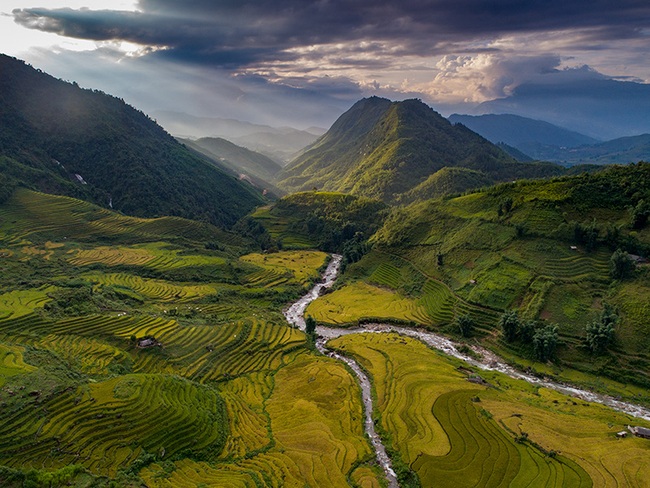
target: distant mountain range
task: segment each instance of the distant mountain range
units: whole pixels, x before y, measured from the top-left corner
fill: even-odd
[[[490,114],[478,116],[452,114],[449,118],[450,122],[462,124],[494,143],[503,143],[523,153],[518,155],[504,147],[513,157],[523,161],[527,155],[533,159],[551,161],[569,165],[582,164],[624,164],[650,159],[650,134],[619,138],[604,142],[596,140],[588,136],[541,121],[509,114]]]
[[[150,216],[173,215],[207,221],[222,226],[229,226],[264,201],[259,190],[189,151],[147,116],[117,98],[56,79],[14,58],[0,55],[0,153],[1,194],[8,194],[12,187],[19,184],[43,191],[77,197],[136,216]]]
[[[277,177],[278,185],[288,191],[318,189],[345,192],[380,199],[388,203],[411,199],[429,198],[443,193],[460,191],[496,182],[526,177],[539,177],[560,174],[563,169],[551,164],[520,163],[489,141],[461,125],[454,125],[419,100],[395,102],[375,96],[358,102],[335,122],[330,130],[280,172]],[[452,172],[445,168],[456,168]]]
[[[302,149],[312,143],[325,132],[323,128],[311,127],[306,130],[301,130],[289,127],[273,127],[265,125],[254,124],[233,119],[204,117],[197,117],[184,113],[163,111],[153,113],[159,123],[174,135],[187,139],[192,139],[210,137],[218,137],[226,139],[234,143],[265,155],[275,160],[282,166]]]
[[[202,138],[195,140],[178,138],[180,142],[210,158],[217,164],[236,172],[243,179],[251,179],[258,187],[268,187],[276,175],[282,168],[276,161],[264,155],[233,143],[223,138]]]
[[[509,96],[484,102],[471,110],[471,115],[496,114],[512,114],[545,121],[600,140],[607,140],[650,132],[650,84],[624,81],[605,77],[585,68],[581,70],[561,70],[551,74],[553,82],[529,82],[517,86]]]

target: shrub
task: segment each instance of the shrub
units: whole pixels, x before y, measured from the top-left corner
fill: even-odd
[[[620,320],[616,310],[613,306],[605,303],[604,309],[599,318],[595,320],[586,326],[586,341],[589,348],[593,353],[601,353],[605,351],[614,338],[615,331],[615,327]]]
[[[610,259],[610,276],[614,279],[624,279],[630,276],[632,271],[634,268],[634,264],[628,253],[621,250],[622,249],[617,249],[612,255]]]
[[[556,325],[550,324],[537,330],[533,336],[533,347],[537,358],[541,361],[547,361],[553,358],[554,356],[558,340],[558,326]]]
[[[460,334],[464,337],[469,337],[472,335],[475,325],[474,320],[468,315],[459,316],[456,320],[456,326]]]
[[[305,332],[308,334],[313,335],[315,332],[316,326],[317,324],[315,319],[311,316],[307,316],[305,320],[305,324],[306,324],[305,328]]]
[[[501,330],[502,330],[505,340],[509,342],[513,342],[519,334],[521,324],[518,315],[516,311],[512,310],[513,311],[507,311],[503,314],[499,320],[498,325]]]

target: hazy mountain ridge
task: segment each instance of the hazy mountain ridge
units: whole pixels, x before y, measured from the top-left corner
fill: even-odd
[[[448,118],[449,122],[462,124],[494,143],[502,142],[515,147],[525,152],[522,145],[534,142],[546,145],[573,147],[600,142],[598,140],[580,133],[540,120],[536,120],[512,114],[488,114],[475,116],[471,115],[452,114]]]
[[[588,136],[556,126],[546,122],[508,114],[490,114],[477,116],[453,114],[449,118],[450,122],[463,124],[495,144],[504,143],[537,160],[543,160],[568,164],[624,164],[650,159],[650,135],[646,134],[631,136],[605,141],[598,141]]]
[[[483,172],[492,182],[514,178],[548,176],[561,173],[561,169],[552,165],[533,166],[519,163],[505,152],[474,132],[461,125],[454,125],[419,100],[395,102],[376,97],[371,97],[360,101],[338,119],[329,131],[288,165],[277,177],[279,185],[290,192],[315,188],[332,191],[339,191],[381,199],[386,202],[394,202],[403,194],[423,183],[433,174],[445,167],[460,167]]]
[[[178,137],[192,139],[211,137],[223,138],[246,148],[260,153],[275,160],[278,164],[283,165],[298,153],[303,148],[313,143],[326,130],[313,127],[303,130],[287,127],[275,127],[247,122],[234,119],[211,117],[198,117],[184,113],[164,111],[158,111],[153,114],[167,130]]]
[[[259,192],[249,185],[196,157],[144,114],[116,98],[97,91],[85,90],[47,75],[14,58],[0,56],[0,115],[3,129],[0,138],[0,155],[5,156],[3,171],[5,177],[39,189],[83,198],[137,216],[173,215],[206,220],[219,225],[230,225],[263,201]]]
[[[650,111],[650,85],[601,77],[566,79],[564,83],[552,84],[529,82],[518,86],[510,96],[481,103],[471,113],[475,115],[488,114],[511,114],[523,116],[531,119],[544,120],[556,125],[602,140],[607,140],[650,132],[650,120],[647,115]]]
[[[199,151],[217,160],[230,169],[246,176],[259,178],[267,181],[271,181],[275,175],[281,170],[281,166],[269,157],[246,148],[237,145],[223,138],[217,138],[207,137],[195,140],[185,139],[179,139],[182,143]]]

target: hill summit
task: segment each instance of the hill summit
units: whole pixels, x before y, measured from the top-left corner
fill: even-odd
[[[421,101],[414,99],[397,102],[377,97],[370,97],[359,101],[340,117],[326,133],[287,166],[277,177],[280,186],[289,191],[307,190],[312,188],[356,194],[379,199],[391,203],[405,199],[433,198],[441,186],[431,182],[429,178],[440,179],[435,174],[444,168],[452,167],[460,169],[445,176],[459,179],[460,184],[447,183],[446,187],[465,190],[464,184],[487,183],[524,177],[547,176],[560,173],[561,169],[555,165],[520,164],[498,147],[462,125],[454,125]],[[465,172],[472,172],[470,178]]]

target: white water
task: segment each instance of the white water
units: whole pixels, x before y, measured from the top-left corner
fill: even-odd
[[[343,333],[344,329],[328,329],[321,327],[317,327],[316,332],[317,336],[316,347],[322,353],[344,362],[353,370],[357,377],[361,388],[364,407],[365,419],[364,423],[366,432],[375,450],[377,459],[383,469],[388,482],[389,488],[398,488],[399,485],[389,457],[386,452],[385,448],[376,432],[372,416],[373,409],[370,380],[357,363],[350,358],[341,355],[326,348],[326,343],[329,338],[324,332],[339,330]],[[303,330],[305,329],[304,313],[308,305],[319,296],[323,289],[331,287],[336,279],[341,261],[343,256],[334,254],[323,276],[322,282],[317,284],[308,293],[293,304],[283,313],[290,324]]]
[[[427,331],[385,324],[364,324],[363,327],[342,329],[318,326],[316,330],[317,339],[316,344],[319,351],[347,363],[359,378],[365,410],[365,428],[376,452],[378,460],[383,468],[391,488],[398,488],[398,483],[389,458],[379,437],[376,433],[372,419],[372,406],[371,385],[369,379],[354,360],[327,349],[326,345],[327,341],[344,335],[362,333],[397,333],[417,339],[432,347],[481,369],[501,372],[513,378],[524,380],[532,384],[551,389],[589,402],[600,403],[635,417],[650,421],[650,409],[618,400],[613,397],[592,392],[568,385],[536,377],[513,368],[492,352],[477,346],[471,347],[482,359],[478,360],[459,352],[455,343],[443,336]],[[334,254],[324,274],[322,282],[314,286],[312,290],[288,308],[284,314],[290,324],[303,330],[305,329],[304,313],[308,305],[319,296],[323,289],[331,287],[336,280],[342,256]]]

